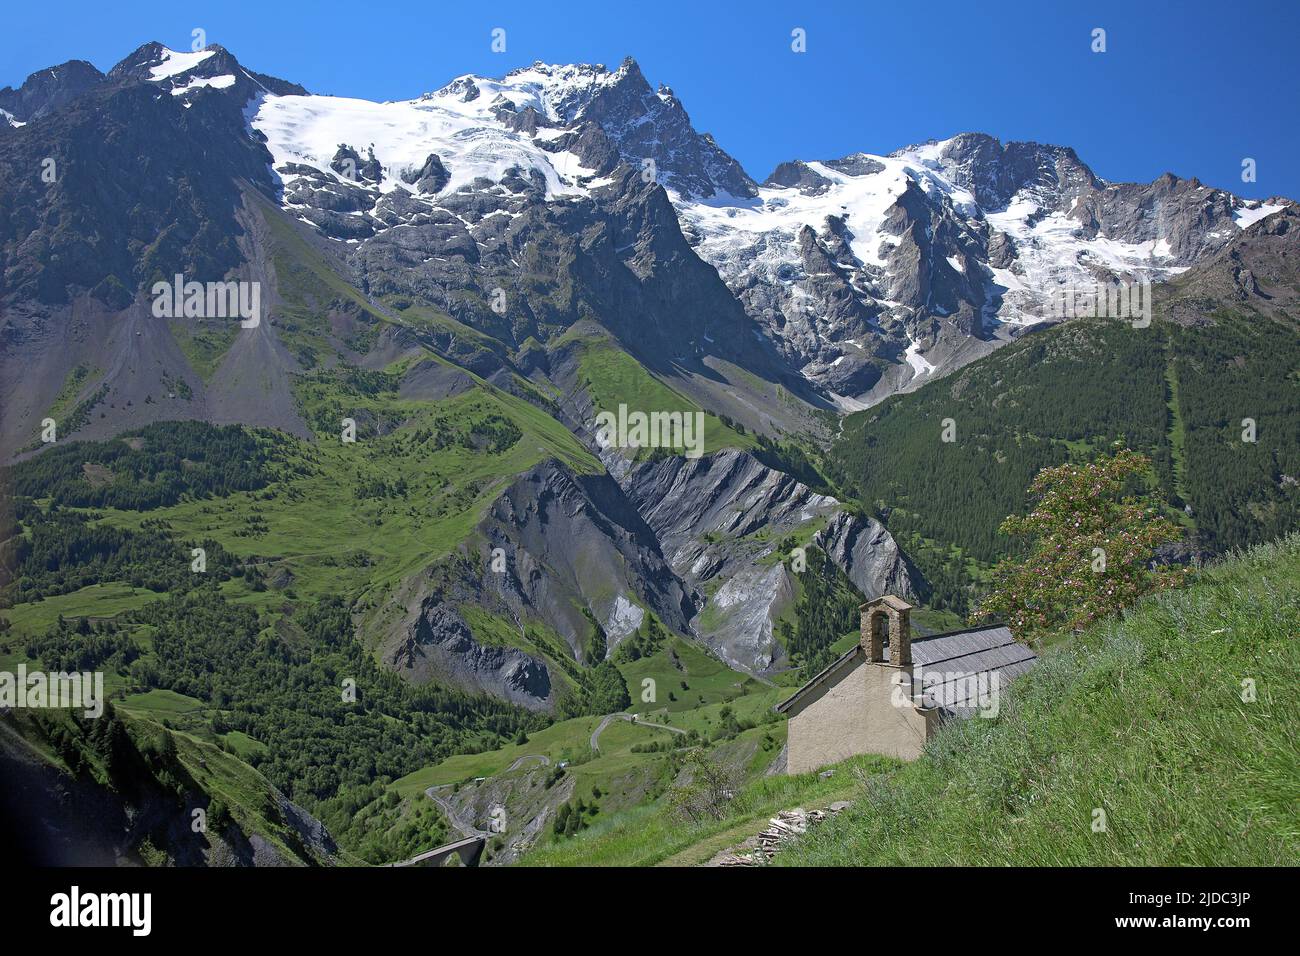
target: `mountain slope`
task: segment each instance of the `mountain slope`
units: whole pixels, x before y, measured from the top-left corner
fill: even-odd
[[[1121,440],[1153,457],[1152,485],[1193,533],[1192,547],[1213,553],[1268,540],[1294,527],[1300,516],[1296,479],[1300,472],[1300,447],[1294,425],[1300,413],[1295,377],[1300,361],[1294,303],[1300,216],[1289,209],[1257,222],[1215,258],[1154,291],[1156,321],[1146,329],[1119,320],[1083,319],[1036,333],[941,380],[848,418],[828,455],[828,469],[840,486],[881,513],[949,605],[964,610],[973,568],[968,562],[991,563],[1014,546],[995,532],[1002,517],[1024,508],[1023,492],[1038,469]],[[947,421],[952,420],[955,441],[942,441]],[[1252,421],[1254,441],[1243,440]]]
[[[151,42],[103,76],[63,68],[33,78],[23,108],[34,121],[10,131],[0,146],[6,193],[0,235],[4,266],[6,380],[22,414],[6,417],[12,442],[39,420],[79,362],[59,362],[80,349],[65,332],[89,322],[96,338],[115,337],[116,365],[157,365],[177,379],[175,351],[141,325],[145,284],[159,277],[269,281],[253,195],[267,196],[317,233],[313,240],[373,308],[432,311],[488,337],[501,366],[534,378],[549,379],[554,341],[594,320],[648,368],[751,428],[770,434],[819,428],[813,409],[873,402],[986,353],[1040,319],[1048,290],[1110,274],[1168,277],[1222,248],[1240,228],[1285,205],[1251,203],[1170,175],[1142,187],[1100,181],[1070,150],[967,134],[891,154],[783,164],[761,188],[706,135],[697,133],[671,90],[652,91],[633,60],[619,67],[535,65],[497,80],[468,75],[416,100],[384,104],[307,94],[301,87],[247,69],[220,46],[183,54]],[[252,360],[295,371],[263,331],[238,347]],[[103,195],[86,191],[111,167],[143,170]],[[125,424],[141,424],[140,401],[171,388],[151,374]],[[151,189],[161,169],[202,170],[193,180]],[[48,157],[63,171],[53,185],[24,174]],[[256,414],[220,401],[207,413],[222,421]],[[99,408],[109,428],[128,396]],[[272,321],[278,308],[270,290],[265,300]],[[260,423],[297,428],[284,416]],[[83,398],[104,383],[92,374]]]
[[[0,819],[14,840],[15,856],[49,865],[136,865],[231,866],[331,865],[341,861],[330,832],[243,761],[211,745],[137,715],[125,716],[114,710],[94,722],[62,714],[32,716],[7,714],[0,721],[0,761],[7,785],[0,792]]]
[[[749,433],[815,425],[813,408],[826,403],[806,381],[789,372],[714,271],[690,250],[665,190],[615,150],[590,169],[570,161],[606,134],[629,149],[644,122],[674,141],[659,163],[685,183],[704,168],[719,188],[745,190],[744,174],[694,131],[671,95],[650,93],[633,62],[612,74],[596,68],[534,69],[494,82],[458,83],[410,103],[376,104],[318,96],[243,67],[222,47],[183,54],[155,43],[142,46],[67,106],[14,133],[11,161],[21,165],[54,142],[81,149],[98,136],[113,141],[108,160],[138,165],[155,137],[184,139],[195,155],[150,156],[189,171],[195,182],[121,179],[116,193],[88,198],[75,191],[106,174],[74,164],[46,193],[19,192],[5,252],[9,302],[3,342],[4,436],[11,455],[40,455],[40,422],[53,417],[60,441],[107,438],[154,422],[192,419],[269,427],[312,442],[333,444],[352,422],[356,447],[291,447],[296,474],[284,475],[265,506],[248,498],[222,516],[172,503],[149,514],[260,562],[247,537],[271,539],[278,573],[304,593],[325,594],[337,585],[340,554],[370,570],[350,583],[359,637],[378,657],[419,684],[436,679],[549,710],[586,678],[572,669],[599,644],[607,655],[649,619],[687,635],[709,596],[667,566],[627,489],[598,474],[592,420],[598,408],[704,412],[706,450],[754,445]],[[214,316],[159,317],[144,290],[176,273],[197,281],[238,280],[258,284],[263,314],[251,329]],[[737,623],[715,613],[708,621],[757,651],[739,667],[767,669],[782,659],[770,625],[780,609]],[[792,531],[797,525],[763,498],[747,532]],[[481,563],[449,592],[432,568],[452,554]],[[306,474],[348,474],[304,500]],[[636,455],[601,455],[620,479]],[[96,479],[116,486],[126,475],[101,461]],[[572,542],[547,540],[572,511]],[[781,594],[779,561],[757,572]],[[297,532],[307,509],[333,519]],[[63,245],[94,239],[77,264]],[[499,547],[510,572],[483,571]],[[762,543],[737,541],[713,549],[744,548],[755,559]],[[431,450],[459,472],[415,458]],[[776,488],[785,478],[750,461]],[[149,246],[131,228],[162,232]],[[50,520],[34,508],[27,524]],[[421,494],[423,515],[407,502]]]
[[[1069,148],[999,141],[974,132],[880,156],[858,153],[835,161],[783,163],[760,187],[707,136],[696,133],[670,89],[652,92],[633,60],[619,67],[535,65],[496,79],[467,75],[415,101],[379,104],[325,97],[271,97],[258,106],[252,125],[265,135],[287,187],[286,201],[329,234],[364,245],[399,223],[421,230],[429,220],[439,225],[436,250],[482,250],[487,233],[478,218],[487,212],[497,233],[520,214],[528,196],[575,203],[630,175],[663,185],[695,251],[719,273],[756,322],[754,333],[796,371],[845,408],[871,402],[984,354],[1048,316],[1048,296],[1058,284],[1079,285],[1106,276],[1167,278],[1221,249],[1240,229],[1287,204],[1250,202],[1169,174],[1149,184],[1111,184],[1099,179]],[[470,225],[470,236],[437,211],[446,210]]]
[[[90,63],[80,60],[72,60],[60,65],[41,70],[28,76],[19,88],[5,87],[0,90],[0,119],[7,120],[10,127],[23,125],[61,107],[102,80],[104,75]]]

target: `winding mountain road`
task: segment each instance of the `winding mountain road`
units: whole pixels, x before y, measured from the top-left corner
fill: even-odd
[[[634,716],[626,713],[615,713],[604,717],[591,735],[590,744],[592,750],[599,751],[598,738],[605,728],[617,718],[644,726],[665,730],[676,734],[686,736],[686,731],[675,727],[634,718]]]
[[[456,811],[449,800],[439,795],[436,791],[451,789],[451,784],[431,786],[425,790],[426,795],[438,805],[453,828],[468,838],[478,837],[491,838],[494,834],[488,831],[481,830],[457,815]],[[543,754],[525,754],[515,759],[503,772],[509,772],[517,769],[527,761],[534,760],[541,766],[549,766],[551,762],[550,758]]]
[[[480,829],[459,817],[455,809],[447,799],[436,794],[437,790],[449,789],[451,785],[440,785],[427,788],[425,794],[439,806],[452,827],[468,838],[491,838],[495,834]]]
[[[519,757],[508,766],[505,772],[509,772],[519,768],[525,761],[532,760],[537,760],[540,766],[549,766],[551,762],[548,756],[541,754],[527,754]]]
[[[429,786],[425,791],[426,795],[438,805],[451,826],[466,838],[477,838],[490,839],[495,834],[478,828],[458,815],[457,810],[447,798],[440,795],[438,791],[451,790],[452,784]],[[619,719],[685,736],[686,730],[663,724],[637,719],[633,715],[620,712],[604,716],[590,737],[590,745],[593,750],[599,751],[599,736],[610,723]],[[552,760],[545,754],[527,754],[517,757],[503,772],[509,772],[518,769],[527,761],[537,761],[540,766],[549,766]]]

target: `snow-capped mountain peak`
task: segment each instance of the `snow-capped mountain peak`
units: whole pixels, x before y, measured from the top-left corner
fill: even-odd
[[[614,152],[613,160],[649,169],[656,180],[686,195],[705,198],[717,195],[752,196],[755,185],[739,164],[719,147],[710,135],[696,132],[679,100],[667,85],[652,89],[635,60],[629,56],[613,71],[600,64],[535,64],[511,71],[499,79],[466,74],[420,99],[458,105],[451,108],[465,113],[505,120],[514,128],[541,126],[580,134],[588,124],[595,126]],[[587,159],[592,159],[590,143]]]
[[[179,53],[164,47],[159,52],[160,59],[158,63],[149,67],[150,79],[158,81],[188,72],[196,67],[205,60],[214,55],[215,50],[203,50],[195,52]]]
[[[195,69],[218,52],[216,47],[190,52],[177,52],[156,41],[152,41],[141,46],[115,65],[109,73],[110,78],[119,79],[128,77],[156,82],[172,79]]]
[[[1050,319],[1050,295],[1062,285],[1085,288],[1104,278],[1166,279],[1225,246],[1240,229],[1283,206],[1247,202],[1194,181],[1166,175],[1149,184],[1110,184],[1098,177],[1067,147],[1001,142],[986,134],[965,133],[876,155],[860,151],[838,160],[782,162],[752,197],[695,199],[674,192],[675,204],[699,255],[712,263],[791,363],[848,407],[856,407],[969,361],[1030,325]]]
[[[551,124],[565,125],[574,121],[598,89],[616,83],[623,73],[612,74],[601,64],[552,65],[538,61],[531,66],[517,69],[498,79],[469,74],[459,77],[440,89],[421,98],[422,101],[453,101],[473,105],[474,109],[486,116],[503,107],[517,112],[531,109]]]
[[[332,237],[354,242],[430,213],[439,194],[496,189],[515,195],[531,194],[546,200],[585,196],[608,181],[619,166],[631,166],[685,198],[752,195],[755,187],[742,168],[707,136],[696,133],[679,101],[666,87],[653,91],[634,60],[628,58],[613,72],[601,64],[533,64],[496,79],[468,74],[414,100],[381,103],[337,97],[259,95],[250,109],[250,124],[265,140],[285,187],[285,202]]]
[[[586,199],[632,170],[663,187],[695,252],[716,269],[784,361],[847,408],[870,402],[963,364],[1051,316],[1050,296],[1060,285],[1085,286],[1105,277],[1165,279],[1222,248],[1242,228],[1280,206],[1252,204],[1194,181],[1166,175],[1148,184],[1112,184],[1100,178],[1069,147],[1001,141],[982,133],[964,133],[879,154],[861,150],[840,158],[783,162],[760,187],[709,135],[696,131],[682,103],[668,86],[651,87],[634,59],[611,70],[600,64],[532,64],[495,78],[466,74],[414,100],[381,103],[248,86],[250,123],[272,154],[286,206],[331,238],[358,245],[386,231],[454,218],[476,242],[532,204]],[[226,53],[180,54],[158,47],[133,57],[130,68],[177,94],[218,86],[224,73],[256,81]]]
[[[292,94],[306,92],[302,87],[248,70],[224,47],[213,44],[196,51],[176,51],[155,41],[143,45],[114,66],[107,76],[112,80],[141,80],[152,84],[174,96],[186,97],[185,102],[189,104],[188,95],[200,90],[212,89],[230,91],[241,103],[260,93]]]

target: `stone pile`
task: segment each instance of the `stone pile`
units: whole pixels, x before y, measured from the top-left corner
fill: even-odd
[[[822,809],[806,810],[802,808],[781,811],[770,820],[767,828],[742,843],[719,854],[708,864],[716,866],[760,866],[769,862],[785,842],[797,838],[806,832],[809,827],[837,814],[850,804],[846,801],[840,801]]]

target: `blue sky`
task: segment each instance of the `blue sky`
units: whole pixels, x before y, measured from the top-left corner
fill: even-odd
[[[966,130],[1073,146],[1097,174],[1114,181],[1147,181],[1169,170],[1250,197],[1299,196],[1300,82],[1295,40],[1300,33],[1300,2],[1255,0],[1159,2],[905,2],[865,0],[849,3],[679,3],[672,0],[537,3],[319,3],[265,2],[184,3],[143,1],[126,4],[63,2],[54,14],[43,4],[10,4],[0,38],[0,85],[18,85],[28,73],[71,58],[88,59],[103,70],[151,38],[187,50],[195,26],[255,69],[302,83],[313,91],[378,99],[411,98],[465,72],[497,75],[534,61],[617,63],[634,55],[650,83],[671,85],[701,131],[708,131],[759,180],[781,160],[834,158],[859,149],[877,153]],[[1257,183],[1241,182],[1241,163],[1246,156],[1257,160]],[[506,53],[490,51],[492,28],[506,29]],[[791,52],[791,30],[806,30],[807,53]],[[1106,53],[1091,52],[1093,28],[1106,29]]]

